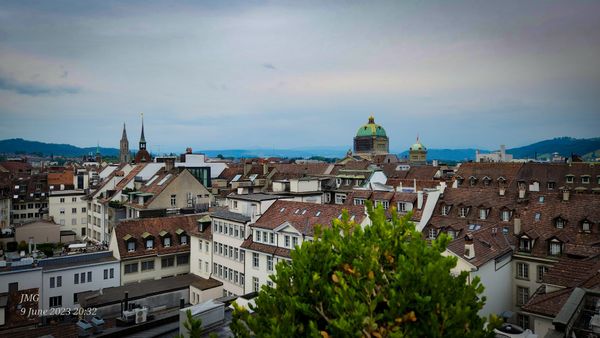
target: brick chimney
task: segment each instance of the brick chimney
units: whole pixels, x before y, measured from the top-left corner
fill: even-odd
[[[475,257],[475,252],[472,234],[468,234],[464,237],[465,243],[464,257],[470,260],[471,259]]]
[[[569,189],[564,189],[563,192],[562,197],[562,201],[569,201],[570,197],[570,193]]]
[[[169,172],[173,170],[175,166],[175,159],[170,157],[169,158],[165,158],[164,162],[165,164],[165,171]]]

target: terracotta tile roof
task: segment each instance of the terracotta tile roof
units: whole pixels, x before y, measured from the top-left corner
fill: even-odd
[[[564,242],[564,253],[575,256],[588,257],[600,253],[600,240],[598,236],[600,232],[600,196],[593,194],[570,194],[569,201],[562,201],[562,193],[554,192],[550,193],[529,193],[529,205],[521,211],[522,231],[526,233],[534,230],[540,236],[534,243],[531,254],[538,257],[548,257],[548,240],[555,237]],[[587,220],[592,224],[590,233],[583,232],[581,224],[582,220]],[[556,228],[556,221],[559,217],[565,221],[563,229]],[[539,196],[544,196],[544,203],[539,203]]]
[[[283,257],[290,258],[290,254],[291,250],[289,249],[279,247],[265,244],[261,243],[255,243],[251,237],[248,238],[242,243],[241,248],[261,252],[268,254],[275,255]]]
[[[491,188],[496,189],[498,179],[502,177],[506,180],[507,186],[510,188],[516,188],[516,179],[523,164],[521,163],[462,163],[454,177],[455,180],[461,177],[464,179],[464,183],[459,187],[464,188],[483,188],[489,189]],[[468,182],[470,177],[473,177],[477,179],[477,184],[472,187]],[[485,177],[489,177],[493,183],[486,187],[483,182]]]
[[[306,176],[324,175],[329,167],[329,163],[308,163],[306,164],[270,164],[269,167],[276,169],[278,173],[283,175],[287,174],[302,175],[299,177]]]
[[[219,179],[223,179],[229,182],[237,175],[242,175],[244,170],[243,171],[243,166],[228,166],[230,167],[224,169],[219,175],[217,178]]]
[[[152,203],[161,193],[185,171],[185,168],[176,168],[170,171],[160,170],[156,174],[152,176],[148,182],[142,184],[137,190],[138,192],[143,193],[148,193],[153,195],[141,205],[136,202],[129,202],[125,204],[135,208],[141,208],[146,207]],[[146,183],[150,183],[149,185]]]
[[[176,253],[184,253],[190,251],[189,240],[187,245],[181,245],[177,239],[176,231],[180,229],[184,230],[187,234],[197,231],[198,221],[204,214],[195,214],[191,215],[153,218],[136,219],[132,220],[124,220],[113,230],[113,234],[116,238],[121,259],[131,258],[152,255],[160,255]],[[154,237],[154,248],[147,250],[142,236],[146,232]],[[163,230],[170,234],[172,239],[170,247],[163,247],[160,234]],[[136,244],[134,252],[128,252],[124,238],[125,236],[131,237]]]
[[[72,170],[66,170],[62,172],[54,172],[48,173],[48,184],[51,185],[60,185],[62,184],[66,186],[71,185],[73,185],[73,178],[74,178]]]
[[[322,204],[278,200],[251,226],[255,227],[273,230],[286,222],[289,223],[301,233],[307,236],[314,236],[314,226],[318,224],[324,226],[330,226],[333,219],[338,218],[344,209],[348,211],[351,217],[354,216],[354,221],[360,224],[366,217],[364,206]]]
[[[480,230],[471,232],[469,235],[471,235],[473,239],[474,251],[475,253],[474,258],[470,259],[470,260],[464,257],[465,247],[465,236],[460,237],[450,243],[448,249],[458,256],[467,260],[476,267],[480,267],[492,260],[500,257],[508,253],[513,252],[509,240],[509,235],[503,235],[501,230],[496,228],[495,234],[493,228],[483,228]]]
[[[598,258],[581,260],[564,257],[562,258],[555,264],[544,274],[543,283],[548,284],[566,287],[574,287],[579,285],[597,273],[600,268],[600,261]]]
[[[524,311],[550,317],[555,317],[566,302],[575,288],[568,288],[549,293],[541,293],[540,289],[533,295],[529,302],[520,308]]]
[[[25,162],[13,161],[2,161],[4,162],[0,162],[0,166],[1,166],[10,172],[14,175],[26,174],[31,172],[32,167],[29,163]]]

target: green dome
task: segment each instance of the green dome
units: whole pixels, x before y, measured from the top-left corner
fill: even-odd
[[[386,133],[384,128],[379,125],[374,123],[374,118],[375,117],[371,116],[368,123],[364,125],[359,128],[356,134],[356,137],[387,137]]]
[[[410,147],[410,150],[413,151],[422,151],[427,150],[425,146],[421,144],[418,138],[417,137],[417,142]]]

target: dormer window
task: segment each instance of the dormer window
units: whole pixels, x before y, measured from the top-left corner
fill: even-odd
[[[484,186],[490,186],[491,182],[491,179],[490,178],[486,176],[487,177],[484,177],[482,181],[483,181]]]
[[[585,175],[581,176],[581,183],[584,184],[589,184],[590,182],[590,176],[588,175]]]
[[[147,239],[146,242],[146,249],[153,249],[154,247],[154,240],[152,239]]]
[[[458,186],[461,186],[463,184],[464,180],[463,178],[459,176],[458,178],[457,176],[457,182]]]
[[[582,230],[585,232],[590,232],[591,230],[591,224],[587,219],[583,221],[582,222]]]
[[[556,183],[554,182],[547,182],[547,189],[550,190],[554,190],[556,187]]]
[[[179,241],[181,245],[187,245],[188,243],[188,237],[184,230],[180,228],[175,231],[175,232],[179,237]]]
[[[523,252],[527,252],[527,253],[531,252],[531,240],[526,236],[524,236],[520,238],[519,243],[519,251]]]
[[[477,183],[477,178],[473,176],[472,175],[469,179],[469,182],[470,186],[475,186]]]
[[[562,244],[558,239],[554,238],[555,239],[550,240],[549,245],[549,255],[556,256],[558,256],[562,254]]]
[[[451,207],[450,205],[442,205],[441,212],[443,216],[445,216],[449,214]]]
[[[466,217],[468,213],[469,209],[468,207],[461,207],[459,210],[459,217]]]
[[[429,239],[435,239],[437,235],[437,229],[433,228],[432,228],[430,229],[429,230]]]
[[[447,232],[448,236],[452,239],[455,239],[456,238],[456,234],[455,230],[451,229],[450,228]]]
[[[480,208],[482,209],[479,209],[479,218],[483,220],[485,220],[487,217],[488,213],[488,209],[484,208]]]
[[[540,204],[543,204],[545,200],[545,197],[543,196],[539,196],[538,201]]]
[[[171,245],[171,238],[169,237],[165,237],[163,240],[163,246],[166,247],[170,247]]]
[[[128,252],[133,252],[136,250],[136,246],[135,239],[130,234],[126,234],[123,238],[124,242],[125,240],[126,247]]]
[[[573,183],[574,181],[574,175],[566,175],[566,183]]]
[[[506,179],[504,177],[500,177],[497,179],[498,181],[499,186],[504,186],[506,182]]]
[[[508,222],[510,219],[510,210],[503,210],[501,213],[501,217],[502,221]]]
[[[555,221],[555,227],[558,229],[563,229],[566,222],[565,220],[559,217]]]

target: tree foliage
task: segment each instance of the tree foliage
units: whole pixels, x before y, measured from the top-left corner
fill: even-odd
[[[202,334],[202,321],[200,318],[196,319],[192,316],[191,310],[188,309],[186,312],[186,320],[183,325],[187,332],[187,337],[196,338],[200,338]],[[177,335],[176,334],[175,338],[182,338],[186,337],[181,333]]]
[[[455,277],[449,273],[456,264],[456,258],[441,256],[450,240],[448,236],[442,235],[431,243],[425,241],[408,217],[399,218],[395,216],[388,222],[382,207],[375,210],[368,204],[368,212],[372,225],[362,228],[350,221],[346,212],[341,219],[334,220],[331,228],[315,230],[316,240],[312,242],[305,241],[291,253],[292,262],[279,262],[276,272],[271,278],[277,287],[263,286],[255,301],[254,314],[236,306],[232,328],[237,337],[253,336],[262,337],[302,336],[343,337],[357,336],[380,337],[492,337],[490,330],[484,329],[486,320],[477,315],[485,300],[481,295],[483,287],[477,277],[468,285],[466,271]]]

